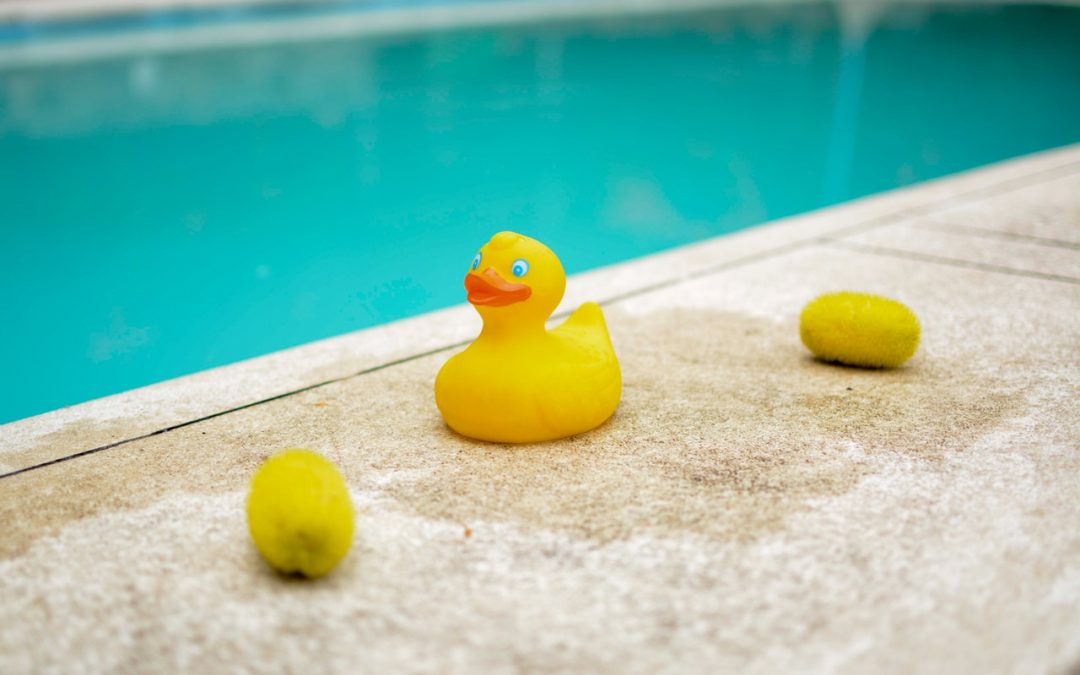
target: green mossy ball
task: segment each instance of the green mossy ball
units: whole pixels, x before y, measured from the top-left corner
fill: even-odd
[[[800,334],[803,344],[820,359],[856,366],[874,368],[894,368],[906,362],[916,351],[920,338],[920,325],[914,313],[902,303],[876,295],[852,292],[837,292],[823,295],[812,301],[803,309],[800,320]]]
[[[284,450],[267,460],[257,471],[253,477],[247,504],[249,530],[256,547],[264,559],[281,573],[302,575],[311,578],[322,576],[332,570],[346,554],[352,543],[354,516],[352,504],[345,481],[334,465],[322,456],[304,449],[293,448]]]

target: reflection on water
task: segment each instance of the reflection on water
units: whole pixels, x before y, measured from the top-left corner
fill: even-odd
[[[877,191],[1080,139],[1080,9],[1043,7],[890,9],[860,14],[823,5],[723,10],[664,18],[612,19],[194,51],[143,53],[82,63],[0,68],[0,278],[8,327],[0,333],[0,371],[13,386],[0,402],[1,421],[462,301],[460,278],[475,249],[495,230],[514,227],[551,243],[571,272],[610,263]]]

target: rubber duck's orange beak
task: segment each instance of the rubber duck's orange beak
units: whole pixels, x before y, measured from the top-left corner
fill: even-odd
[[[489,267],[482,273],[469,272],[464,279],[464,285],[467,292],[467,301],[474,305],[493,306],[497,307],[509,305],[526,300],[531,296],[531,288],[523,284],[512,284],[502,279],[494,269]]]

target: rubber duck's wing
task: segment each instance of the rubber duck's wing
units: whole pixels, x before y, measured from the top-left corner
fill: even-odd
[[[613,413],[621,396],[621,372],[601,308],[596,303],[586,303],[580,307],[562,324],[549,332],[561,340],[565,347],[562,360],[546,372],[547,381],[544,389],[549,395],[540,397],[540,415],[550,427],[563,433],[574,433],[571,429],[588,429],[599,425]]]
[[[560,325],[552,330],[551,333],[587,348],[589,352],[611,353],[613,357],[614,350],[610,338],[602,310],[595,302],[586,302],[579,307]]]

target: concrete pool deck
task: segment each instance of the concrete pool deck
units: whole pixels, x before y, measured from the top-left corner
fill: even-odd
[[[564,310],[586,299],[602,299],[624,372],[624,399],[613,420],[594,432],[551,444],[512,447],[471,442],[446,431],[432,402],[431,383],[439,366],[480,325],[470,307],[457,307],[0,426],[0,671],[261,671],[950,672],[1075,672],[1080,662],[1080,148],[1074,145],[573,277]],[[287,446],[309,446],[337,462],[349,482],[359,514],[353,551],[333,574],[315,583],[282,579],[267,570],[249,542],[242,510],[249,476],[267,455]],[[802,305],[821,292],[845,288],[883,293],[908,303],[923,321],[923,343],[913,361],[897,371],[866,371],[818,363],[799,344],[797,322]]]

